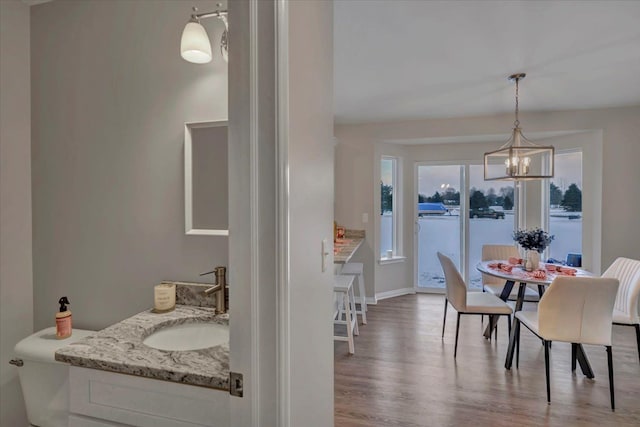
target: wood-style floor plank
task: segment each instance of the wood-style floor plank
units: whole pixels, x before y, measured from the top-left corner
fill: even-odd
[[[368,307],[368,324],[360,327],[360,335],[355,338],[355,355],[348,355],[347,343],[335,342],[335,423],[336,427],[349,426],[413,427],[433,426],[640,426],[640,369],[633,327],[614,326],[613,348],[616,412],[610,410],[606,352],[604,347],[584,346],[595,374],[595,380],[585,378],[578,367],[575,373],[571,373],[570,344],[554,343],[551,352],[551,405],[547,405],[544,369],[544,348],[536,337],[523,327],[521,334],[520,368],[506,371],[504,365],[508,341],[506,318],[499,321],[498,340],[490,342],[482,337],[482,328],[479,316],[462,316],[457,360],[453,359],[456,313],[449,307],[445,337],[441,340],[441,333],[444,299],[442,295],[417,294],[384,300]]]

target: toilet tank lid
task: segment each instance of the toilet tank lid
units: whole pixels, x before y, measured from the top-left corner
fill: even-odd
[[[25,338],[16,344],[14,349],[16,356],[24,360],[28,360],[49,363],[55,363],[55,351],[63,347],[95,333],[94,331],[90,331],[78,329],[73,329],[72,336],[65,339],[56,339],[56,327],[50,327],[37,332]]]

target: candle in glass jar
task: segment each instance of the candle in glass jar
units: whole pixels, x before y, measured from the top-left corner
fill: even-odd
[[[165,312],[173,310],[175,308],[176,292],[175,283],[162,283],[155,286],[154,289],[154,310],[157,312]]]

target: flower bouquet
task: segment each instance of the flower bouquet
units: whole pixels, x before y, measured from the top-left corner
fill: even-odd
[[[537,227],[530,230],[521,229],[514,232],[513,237],[514,241],[518,243],[521,247],[527,251],[526,259],[527,261],[526,269],[530,271],[538,268],[539,260],[539,254],[545,250],[553,240],[554,236],[549,234],[540,228]]]
[[[530,230],[518,230],[513,233],[513,239],[523,248],[527,250],[533,250],[541,254],[549,245],[553,240],[555,236],[549,234],[540,228],[535,228]]]

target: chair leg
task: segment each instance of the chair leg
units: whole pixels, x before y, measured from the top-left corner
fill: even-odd
[[[515,330],[514,329],[515,334],[516,356],[516,368],[519,369],[519,365],[520,335],[520,323],[518,320],[517,322],[514,326]]]
[[[638,353],[639,359],[640,361],[640,324],[635,324],[636,337],[637,343]]]
[[[444,337],[446,320],[447,311],[448,301],[446,297],[445,296],[444,313],[443,319],[442,334],[442,338]]]
[[[616,411],[615,410],[614,385],[613,372],[612,349],[611,345],[606,347],[608,362],[609,384],[610,389],[610,393],[611,405],[612,411]]]
[[[455,340],[454,355],[454,359],[456,358],[457,354],[458,339],[459,331],[459,323],[461,314],[458,311],[457,315],[456,332]]]
[[[550,403],[550,377],[549,356],[549,347],[550,341],[544,340],[543,339],[545,350],[545,369],[546,381],[547,397],[547,401],[549,405]]]
[[[571,368],[572,372],[575,372],[577,363],[577,343],[571,343]]]

